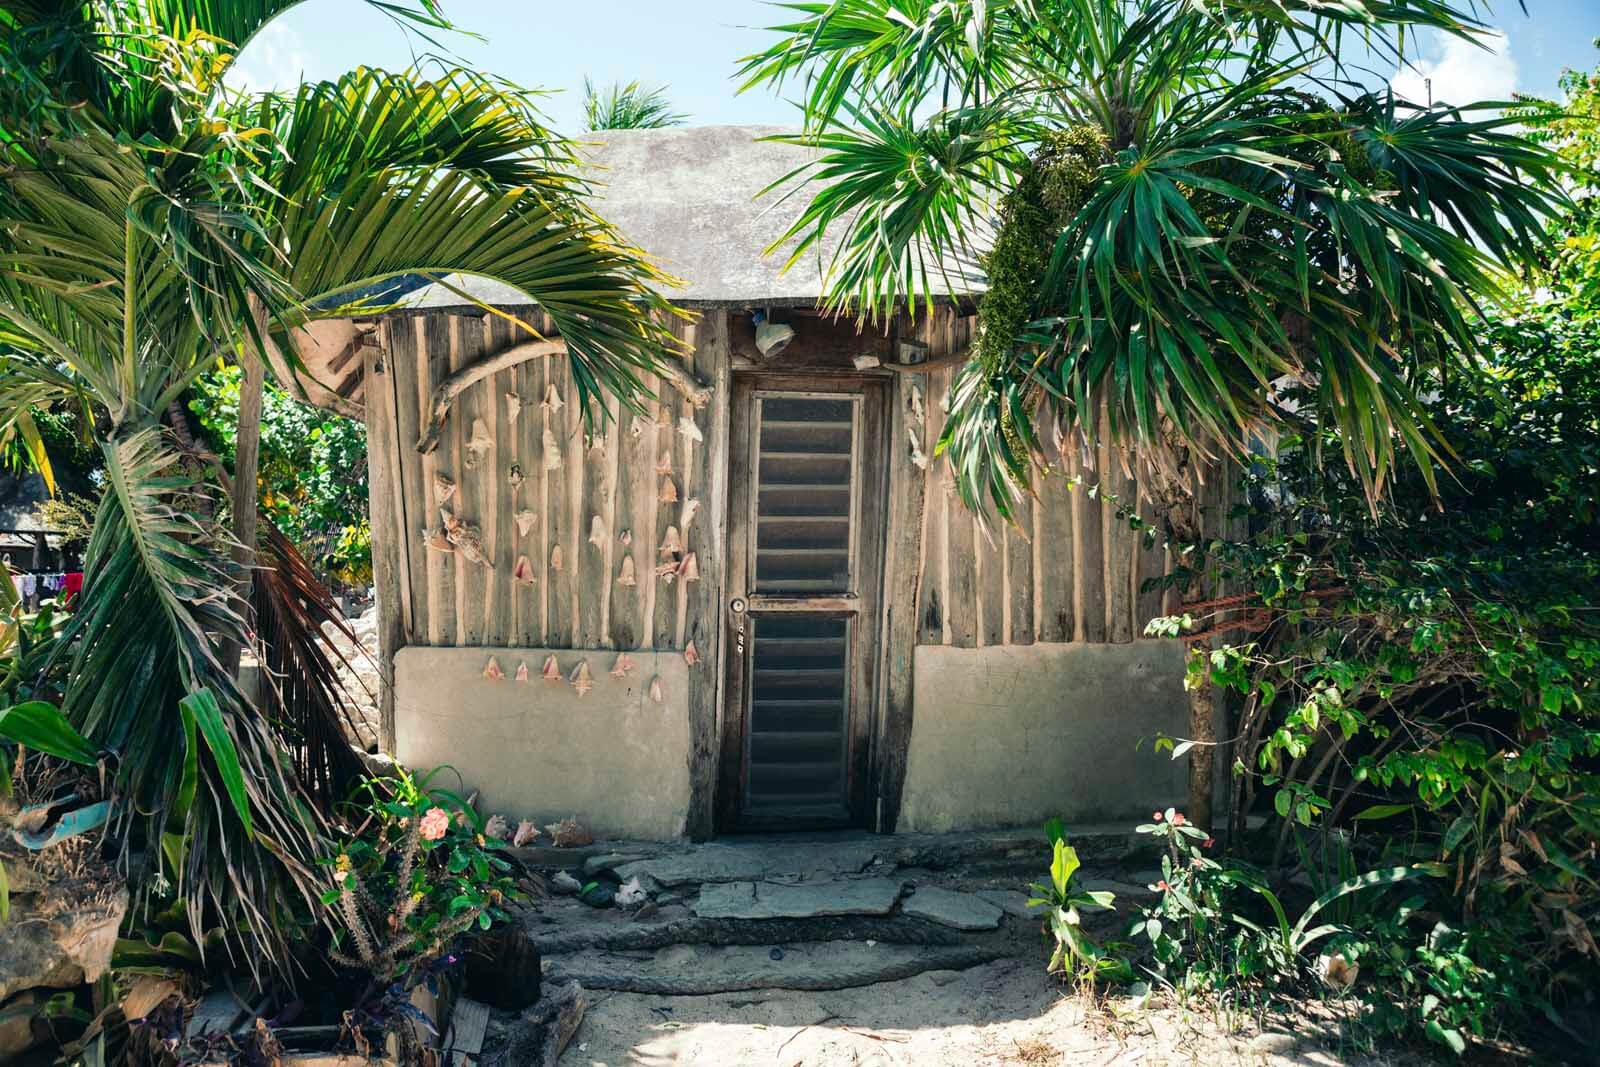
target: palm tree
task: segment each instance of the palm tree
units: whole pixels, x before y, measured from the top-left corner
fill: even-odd
[[[64,713],[109,758],[122,841],[143,840],[151,869],[141,886],[173,885],[195,931],[220,920],[251,963],[287,968],[292,925],[318,906],[323,823],[293,775],[278,736],[240,690],[221,650],[249,639],[235,543],[211,520],[214,483],[161,422],[171,403],[218,358],[252,362],[287,345],[293,328],[318,315],[349,314],[352,295],[397,275],[462,273],[498,279],[527,293],[558,323],[586,399],[602,388],[631,399],[671,338],[651,317],[659,275],[585,207],[573,147],[543,126],[526,93],[478,74],[362,71],[288,92],[247,96],[228,91],[221,79],[240,46],[294,0],[121,0],[73,5],[0,0],[0,427],[29,406],[71,399],[94,411],[108,480],[86,557],[85,590],[62,647],[70,659]],[[373,6],[429,29],[445,26],[432,0]],[[238,472],[249,494],[255,474]]]
[[[1309,424],[1330,428],[1375,507],[1397,462],[1417,463],[1429,477],[1448,452],[1415,400],[1418,384],[1478,352],[1479,302],[1499,297],[1509,268],[1532,261],[1542,239],[1541,220],[1558,207],[1554,157],[1519,134],[1497,104],[1423,106],[1358,86],[1347,50],[1393,63],[1408,36],[1431,29],[1469,39],[1485,25],[1447,0],[1215,0],[905,0],[789,4],[797,14],[770,48],[744,61],[745,87],[802,81],[806,129],[792,139],[821,149],[790,181],[818,185],[785,242],[798,238],[797,257],[833,227],[843,232],[831,270],[830,304],[874,316],[925,293],[938,263],[993,235],[982,256],[989,278],[971,358],[953,382],[942,442],[967,506],[1006,515],[1045,465],[1047,438],[1110,439],[1134,451],[1150,471],[1156,518],[1175,546],[1202,543],[1195,479],[1211,459],[1242,456],[1259,437]],[[1213,731],[1210,685],[1191,691],[1191,818],[1210,825]],[[1184,559],[1184,603],[1202,603],[1209,594],[1195,555]],[[1306,393],[1298,407],[1283,402],[1291,386]]]
[[[588,130],[656,129],[683,125],[687,118],[684,114],[673,112],[665,94],[666,86],[647,90],[637,81],[626,83],[615,82],[604,89],[599,89],[586,77],[584,83],[583,107]]]

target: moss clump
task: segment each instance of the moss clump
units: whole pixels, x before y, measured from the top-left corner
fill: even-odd
[[[1031,157],[1029,165],[1000,204],[1000,223],[993,246],[982,261],[989,283],[979,310],[974,354],[987,374],[993,376],[1004,369],[1020,335],[1035,316],[1038,291],[1057,238],[1084,204],[1098,168],[1112,158],[1106,136],[1097,126],[1077,125],[1048,135]]]

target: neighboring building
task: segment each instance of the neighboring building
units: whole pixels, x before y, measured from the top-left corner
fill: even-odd
[[[1052,477],[1015,527],[986,530],[954,496],[944,459],[933,457],[952,369],[972,330],[973,295],[964,282],[927,314],[867,330],[816,313],[822,278],[812,259],[781,273],[782,257],[762,254],[796,217],[803,199],[756,195],[805,160],[802,149],[755,140],[770,130],[722,127],[597,133],[603,215],[687,284],[671,297],[694,316],[680,328],[693,353],[684,363],[710,390],[701,408],[669,385],[641,416],[611,406],[605,437],[587,441],[565,357],[540,357],[473,384],[453,404],[438,449],[421,455],[416,444],[432,390],[451,372],[513,343],[507,323],[435,285],[370,324],[331,324],[313,371],[327,389],[366,409],[382,657],[394,667],[384,732],[397,757],[412,766],[452,765],[490,810],[547,821],[575,813],[601,834],[659,838],[753,829],[935,830],[1125,818],[1180,799],[1185,767],[1153,747],[1156,734],[1183,734],[1182,651],[1176,643],[1136,639],[1162,602],[1140,586],[1166,566],[1101,500]],[[1136,478],[1117,455],[1069,456],[1062,466],[1127,502],[1137,499]],[[441,512],[476,527],[484,564],[440,538]],[[793,341],[766,358],[757,350],[753,312],[794,329]],[[488,304],[535,316],[518,294],[455,278]]]

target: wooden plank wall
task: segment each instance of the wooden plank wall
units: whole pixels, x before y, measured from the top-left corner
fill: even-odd
[[[388,388],[367,413],[375,457],[386,452],[391,460],[374,481],[373,536],[379,552],[380,590],[395,607],[392,645],[608,649],[682,649],[692,637],[702,657],[715,652],[715,638],[699,617],[710,603],[722,552],[709,535],[720,509],[710,497],[725,490],[725,466],[709,462],[718,431],[725,435],[725,402],[695,412],[670,386],[647,382],[660,395],[637,416],[610,400],[600,432],[588,433],[566,357],[544,357],[504,371],[466,389],[455,403],[438,449],[422,457],[414,449],[429,396],[441,379],[482,355],[513,344],[515,325],[499,315],[436,312],[392,315],[384,320]],[[442,505],[478,528],[491,568],[424,547],[422,532],[440,524],[435,475],[455,481],[454,496]],[[712,324],[679,322],[674,327],[692,350],[689,359],[708,380],[727,371],[720,312]],[[677,527],[686,550],[696,552],[702,579],[692,584],[656,576],[658,548],[669,527]],[[697,443],[679,430],[679,417],[691,416],[706,440]],[[489,444],[476,452],[468,447],[476,420],[482,420]],[[513,569],[524,556],[532,569],[532,583],[516,581]],[[535,309],[510,307],[507,311],[550,328]],[[624,558],[631,558],[635,585],[618,584]],[[679,499],[664,503],[662,485],[669,478]],[[690,499],[699,501],[698,515],[683,523]],[[521,409],[513,420],[508,394],[520,397]]]
[[[1168,561],[1163,542],[1140,536],[1118,512],[1122,505],[1153,521],[1134,462],[1115,446],[1068,441],[1064,455],[1051,455],[1051,471],[1036,482],[1037,498],[1022,502],[1015,525],[993,520],[988,526],[962,506],[946,459],[930,457],[944,424],[946,399],[955,370],[947,367],[913,379],[922,383],[922,451],[931,458],[923,490],[920,571],[917,580],[916,643],[967,647],[1044,642],[1126,643],[1142,636],[1149,621],[1175,607],[1173,595],[1144,589],[1145,580],[1166,574]],[[902,325],[937,353],[957,350],[969,337],[972,321],[943,309],[929,322]],[[1220,531],[1234,505],[1234,482],[1219,469],[1202,490],[1207,527]],[[894,446],[909,452],[911,444],[903,431]],[[909,386],[901,384],[902,407],[910,408]]]

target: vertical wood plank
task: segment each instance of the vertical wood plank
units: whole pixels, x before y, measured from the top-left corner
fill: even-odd
[[[567,607],[571,636],[567,647],[587,647],[580,643],[582,626],[581,603],[589,592],[580,586],[581,550],[588,535],[587,521],[583,489],[589,449],[588,424],[584,406],[578,402],[578,390],[570,365],[570,360],[566,360],[568,403],[562,410],[567,417],[566,436],[562,446],[567,461],[564,467],[566,475],[563,519],[565,526],[563,545],[564,568],[562,572],[568,603]]]
[[[1035,609],[1034,550],[1035,527],[1034,520],[1035,498],[1024,496],[1015,506],[1014,522],[1004,528],[1004,557],[1007,604],[1004,642],[1013,645],[1031,645],[1035,641],[1037,629]]]
[[[727,520],[729,427],[732,390],[728,311],[706,311],[695,331],[696,343],[692,365],[697,374],[712,385],[712,400],[697,417],[706,441],[698,450],[703,470],[695,476],[701,505],[693,524],[702,580],[687,584],[687,628],[684,640],[694,640],[702,661],[690,669],[688,687],[691,798],[686,827],[691,838],[704,839],[715,831],[716,786],[721,748],[718,725],[722,699],[720,680],[725,676],[723,610]]]
[[[1106,491],[1102,512],[1104,520],[1105,569],[1104,574],[1108,621],[1108,639],[1115,643],[1127,643],[1133,639],[1133,629],[1131,572],[1136,551],[1131,527],[1120,512],[1135,500],[1136,484],[1125,464],[1127,460],[1120,447],[1105,442],[1101,447],[1103,480]]]
[[[701,505],[706,479],[704,467],[709,455],[705,446],[707,413],[694,408],[685,400],[679,407],[680,416],[693,422],[704,440],[698,444],[689,436],[679,434],[683,474],[676,520],[685,553],[697,550],[697,544],[704,541],[691,526],[702,526],[698,521],[687,523],[683,521],[688,512],[688,501],[697,500],[696,508]],[[687,647],[689,622],[689,584],[681,579],[674,583],[677,591],[674,626],[674,642],[677,647]],[[682,334],[691,354],[684,358],[691,368],[700,355],[701,335],[700,320],[686,324]],[[696,555],[697,566],[703,566],[703,557]],[[705,654],[697,643],[697,650]]]
[[[409,584],[409,565],[405,557],[415,539],[404,536],[410,525],[404,518],[404,503],[396,478],[396,421],[394,383],[385,355],[369,347],[362,354],[368,451],[369,502],[374,584],[378,610],[378,663],[380,674],[380,706],[379,745],[384,752],[395,751],[395,715],[392,668],[396,651],[404,645],[410,595],[402,592]]]
[[[400,518],[408,525],[398,533],[415,549],[406,553],[407,579],[411,594],[411,610],[408,629],[411,644],[436,644],[430,577],[439,563],[431,558],[440,555],[423,547],[421,531],[439,525],[439,511],[431,488],[437,455],[419,456],[414,449],[420,430],[418,424],[418,396],[429,376],[426,353],[421,350],[418,319],[400,316],[389,321],[387,364],[394,385],[396,446],[401,455],[397,484],[404,508]]]
[[[546,455],[542,463],[541,513],[543,520],[541,547],[545,563],[544,627],[546,647],[572,648],[573,624],[571,613],[571,562],[565,544],[569,519],[567,512],[567,467],[582,459],[572,455],[572,445],[566,430],[569,411],[576,407],[570,393],[566,362],[563,357],[547,356],[545,360],[545,389],[541,401],[553,390],[563,403],[560,408],[541,407],[543,441],[555,448],[556,456]],[[557,570],[555,563],[557,546],[561,548],[561,566]]]
[[[1160,588],[1145,590],[1145,582],[1164,576],[1167,572],[1167,557],[1164,534],[1161,529],[1148,491],[1149,479],[1147,471],[1141,468],[1139,482],[1139,514],[1151,528],[1140,535],[1138,541],[1134,588],[1136,609],[1136,623],[1135,636],[1140,638],[1151,620],[1165,614],[1163,592]]]
[[[525,479],[512,514],[512,523],[518,510],[532,514],[532,524],[525,535],[518,531],[517,555],[528,557],[534,580],[532,585],[519,585],[519,632],[526,647],[546,647],[545,620],[545,599],[549,581],[545,543],[545,515],[542,435],[544,420],[540,402],[544,395],[545,359],[534,359],[519,366],[520,389],[525,405],[517,423],[519,446]]]
[[[1065,464],[1070,464],[1070,456],[1056,456],[1051,472],[1042,479],[1037,514],[1039,558],[1039,641],[1061,643],[1076,641],[1076,619],[1074,502],[1079,490],[1069,484]]]
[[[932,458],[934,445],[942,417],[939,409],[946,386],[943,372],[936,371],[924,377],[920,401],[923,411],[920,439],[921,452],[928,458],[926,469],[919,469],[918,474],[923,485],[922,549],[917,607],[917,644],[945,644],[946,610],[945,554],[947,523],[946,461]],[[931,347],[936,333],[930,324],[927,339]]]
[[[497,509],[500,484],[496,445],[476,455],[468,446],[476,423],[481,420],[492,438],[492,413],[484,402],[493,380],[479,382],[459,395],[451,418],[456,424],[458,465],[462,471],[457,491],[465,521],[478,527],[486,557],[494,560],[491,538],[492,515]],[[462,552],[455,553],[458,609],[456,645],[476,647],[484,645],[488,594],[493,577],[492,570],[469,560]],[[457,371],[477,361],[482,355],[482,326],[477,316],[453,315],[448,318],[453,348],[452,367]]]
[[[881,652],[883,663],[881,726],[875,773],[878,795],[876,830],[893,833],[898,820],[914,718],[914,654],[924,625],[923,612],[926,577],[924,536],[927,529],[928,475],[912,461],[912,436],[917,436],[920,451],[926,454],[928,445],[919,443],[926,432],[926,380],[922,376],[898,375],[890,395],[886,531]],[[929,343],[930,315],[913,324],[903,312],[900,317],[901,333]],[[949,309],[941,308],[937,314],[950,315]]]
[[[973,574],[976,610],[975,623],[976,643],[980,646],[992,646],[1005,643],[1005,615],[1008,592],[1006,586],[1004,552],[1005,531],[1004,520],[992,512],[986,525],[983,518],[962,508],[973,519],[974,569]]]
[[[1099,492],[1102,474],[1091,449],[1083,448],[1076,440],[1067,446],[1071,456],[1073,474],[1080,482],[1073,492],[1073,521],[1075,537],[1075,553],[1074,584],[1077,601],[1077,640],[1089,642],[1104,642],[1107,636],[1103,546],[1104,540],[1102,508]]]
[[[656,439],[656,453],[658,461],[664,456],[671,457],[671,473],[654,475],[658,493],[662,482],[669,477],[680,499],[674,502],[657,502],[652,550],[643,580],[648,579],[652,592],[652,617],[650,621],[650,646],[658,650],[677,648],[678,580],[657,576],[654,569],[664,561],[660,549],[669,528],[676,526],[684,493],[685,472],[683,438],[677,431],[677,421],[683,405],[676,391],[664,382],[658,388],[657,425],[652,429]]]
[[[428,551],[428,591],[431,643],[439,645],[457,644],[457,611],[456,554]],[[448,319],[441,313],[431,313],[417,321],[427,374],[419,377],[417,404],[418,415],[425,411],[433,388],[450,374],[453,368]],[[454,514],[466,518],[462,494],[467,472],[460,465],[459,435],[460,411],[453,411],[434,453],[434,469],[456,482],[456,492],[446,504]],[[425,488],[429,501],[437,504],[430,471]],[[430,526],[439,521],[436,513]]]
[[[638,414],[624,411],[620,417],[617,433],[617,465],[611,536],[616,547],[606,579],[609,587],[608,635],[613,648],[632,649],[641,647],[640,595],[649,585],[648,561],[640,557],[643,541],[638,530],[639,519],[651,513],[646,495],[650,492],[653,473],[651,447],[653,432],[648,413]],[[617,583],[624,558],[632,561],[635,584],[628,587]],[[629,544],[621,543],[625,533]]]
[[[518,454],[504,395],[514,389],[515,372],[513,368],[496,374],[484,382],[483,402],[490,414],[485,418],[495,445],[492,455],[495,463],[484,527],[485,544],[494,567],[485,574],[484,644],[494,647],[507,645],[513,635],[514,593],[517,584],[512,574],[515,557],[515,533],[511,517],[513,493],[510,483],[510,469]],[[494,324],[500,317],[488,314],[480,317],[473,331],[479,336],[483,353],[496,352]]]
[[[608,519],[610,487],[608,483],[614,430],[602,401],[590,406],[591,420],[587,427],[580,429],[577,445],[582,449],[582,471],[578,494],[578,521],[574,582],[578,603],[576,647],[588,649],[602,648],[609,642],[604,623],[604,609],[609,603],[607,574],[610,533]],[[592,539],[597,517],[605,530],[597,544]]]

